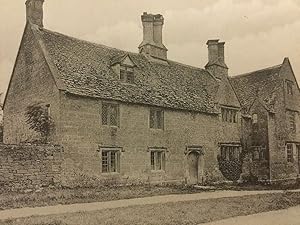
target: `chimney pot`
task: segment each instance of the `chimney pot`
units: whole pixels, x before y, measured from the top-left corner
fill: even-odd
[[[225,42],[219,42],[218,45],[218,54],[219,62],[223,64],[225,64],[225,59],[224,52]]]
[[[209,63],[213,63],[217,62],[219,55],[218,45],[219,41],[218,39],[213,39],[215,40],[208,40],[206,44],[208,45],[208,57]]]
[[[32,23],[41,27],[43,27],[43,6],[44,0],[27,0],[25,4],[26,4],[26,17],[27,21]]]

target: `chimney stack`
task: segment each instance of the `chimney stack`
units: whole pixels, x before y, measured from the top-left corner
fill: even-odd
[[[26,17],[27,21],[32,23],[40,27],[43,27],[43,6],[44,0],[27,0],[25,4],[26,4]]]
[[[161,46],[162,44],[162,32],[164,21],[164,19],[162,15],[155,15],[154,18],[153,26],[153,30],[154,42],[159,45]]]
[[[143,41],[140,45],[139,48],[139,52],[147,54],[155,58],[163,60],[167,60],[167,48],[163,45],[162,36],[162,32],[164,21],[164,19],[162,15],[158,14],[155,15],[144,12],[141,18],[143,26]]]
[[[208,70],[217,77],[219,78],[223,76],[224,75],[228,76],[228,68],[225,62],[225,58],[224,53],[225,42],[219,42],[218,38],[213,40],[209,40],[207,41],[208,51],[208,62],[205,67]]]
[[[225,59],[224,52],[225,42],[219,42],[218,45],[218,54],[219,62],[223,64],[225,64]]]
[[[219,40],[209,40],[207,41],[208,49],[208,57],[209,63],[214,63],[218,61],[219,55]]]

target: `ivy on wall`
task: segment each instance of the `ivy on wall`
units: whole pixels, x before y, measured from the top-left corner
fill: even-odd
[[[27,107],[25,112],[26,120],[27,124],[29,124],[29,128],[40,134],[41,138],[39,141],[43,143],[47,142],[50,135],[51,131],[54,126],[53,120],[49,114],[49,108],[50,106],[42,102],[39,102],[34,104]]]

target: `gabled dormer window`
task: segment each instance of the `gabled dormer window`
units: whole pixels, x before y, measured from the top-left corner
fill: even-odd
[[[124,55],[118,56],[111,59],[111,67],[112,69],[118,77],[121,82],[123,83],[134,84],[135,82],[135,74],[134,72],[136,67],[137,67],[135,63],[134,63],[128,53]]]
[[[133,84],[134,82],[134,67],[126,65],[121,65],[120,68],[120,80],[123,82]]]

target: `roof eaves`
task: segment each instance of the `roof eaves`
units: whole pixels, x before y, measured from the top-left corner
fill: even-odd
[[[204,114],[215,115],[219,115],[219,112],[214,108],[211,109],[211,111],[207,110],[193,109],[189,109],[182,107],[175,107],[165,106],[157,104],[158,105],[144,103],[138,102],[132,102],[124,101],[119,99],[104,97],[87,95],[83,95],[78,93],[72,92],[71,90],[67,90],[63,93],[68,94],[75,96],[79,96],[84,98],[99,99],[110,101],[122,102],[126,104],[130,104],[141,105],[150,106],[159,107],[167,109],[179,110],[189,112],[195,112]]]
[[[270,70],[278,68],[278,69],[282,67],[282,64],[278,64],[280,65],[277,65],[270,67],[254,71],[248,72],[243,74],[239,74],[234,76],[231,76],[231,79],[238,79],[238,78],[250,76],[258,72],[262,72],[268,70]]]

